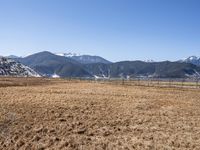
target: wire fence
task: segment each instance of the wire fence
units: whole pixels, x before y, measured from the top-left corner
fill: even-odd
[[[120,80],[104,80],[99,82],[101,82],[114,84],[118,84],[130,86],[139,86],[154,87],[158,87],[179,88],[195,88],[200,89],[200,82],[199,80],[193,81],[195,80],[191,80],[169,79],[134,79],[128,80],[122,79]]]
[[[64,78],[64,80],[69,81],[78,82],[79,80],[82,81],[87,81],[95,83],[110,84],[120,85],[129,86],[138,86],[157,87],[172,87],[185,88],[193,88],[200,89],[200,79],[174,79],[170,78],[166,79],[160,78],[134,78],[130,79],[118,78],[102,78],[98,79],[92,78],[74,78],[70,77],[72,78]],[[20,79],[22,78],[0,78],[0,87],[9,86],[16,86],[40,85],[41,83],[46,84],[50,82],[51,81],[52,82],[55,81],[50,79],[52,78],[44,78],[40,79],[36,78],[26,78],[26,80],[25,81],[23,77],[21,81]],[[57,80],[60,80],[60,82],[63,82],[63,78],[61,79],[55,79],[57,83]]]
[[[70,80],[76,79],[81,80],[88,80],[92,82],[106,84],[124,85],[125,86],[138,86],[155,87],[159,87],[176,88],[193,88],[200,89],[200,80],[198,79],[166,79],[150,78],[140,79],[142,78],[129,79],[117,78],[103,79],[85,78],[67,78]]]

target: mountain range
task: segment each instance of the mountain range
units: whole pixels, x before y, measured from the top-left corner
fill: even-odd
[[[96,78],[137,78],[135,77],[144,78],[200,78],[200,67],[196,61],[192,61],[192,58],[183,60],[174,62],[167,61],[159,62],[147,61],[149,62],[141,61],[125,61],[117,62],[113,63],[101,57],[97,56],[71,54],[67,53],[61,54],[54,54],[46,51],[38,53],[25,57],[11,57],[15,61],[31,68],[40,75],[50,77],[73,77]]]

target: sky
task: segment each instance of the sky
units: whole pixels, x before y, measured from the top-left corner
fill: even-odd
[[[8,55],[12,54],[20,56],[25,56],[42,51],[50,51],[54,53],[69,52],[74,52],[82,54],[99,55],[111,61],[134,60],[147,60],[151,59],[157,61],[169,60],[173,61],[195,55],[200,56],[200,0],[0,0],[0,55]]]

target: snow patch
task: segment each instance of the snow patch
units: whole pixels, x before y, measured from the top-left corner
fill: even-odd
[[[105,75],[101,76],[94,75],[94,78],[97,79],[106,79],[107,80],[111,78],[106,76]]]
[[[81,55],[76,53],[71,52],[67,53],[60,53],[54,54],[59,56],[68,57],[79,56]]]
[[[60,78],[60,76],[55,73],[50,77],[55,78]]]

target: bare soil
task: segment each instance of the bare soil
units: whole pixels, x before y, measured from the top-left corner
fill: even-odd
[[[86,81],[75,81],[39,79],[8,78],[0,78],[0,149],[36,149],[40,150],[45,149],[81,149],[86,150],[91,149],[98,150],[139,149],[137,150],[146,149],[167,149],[178,149],[182,150],[187,149],[200,149],[200,93],[199,89],[162,88],[155,87],[130,86],[111,84],[104,84]]]

